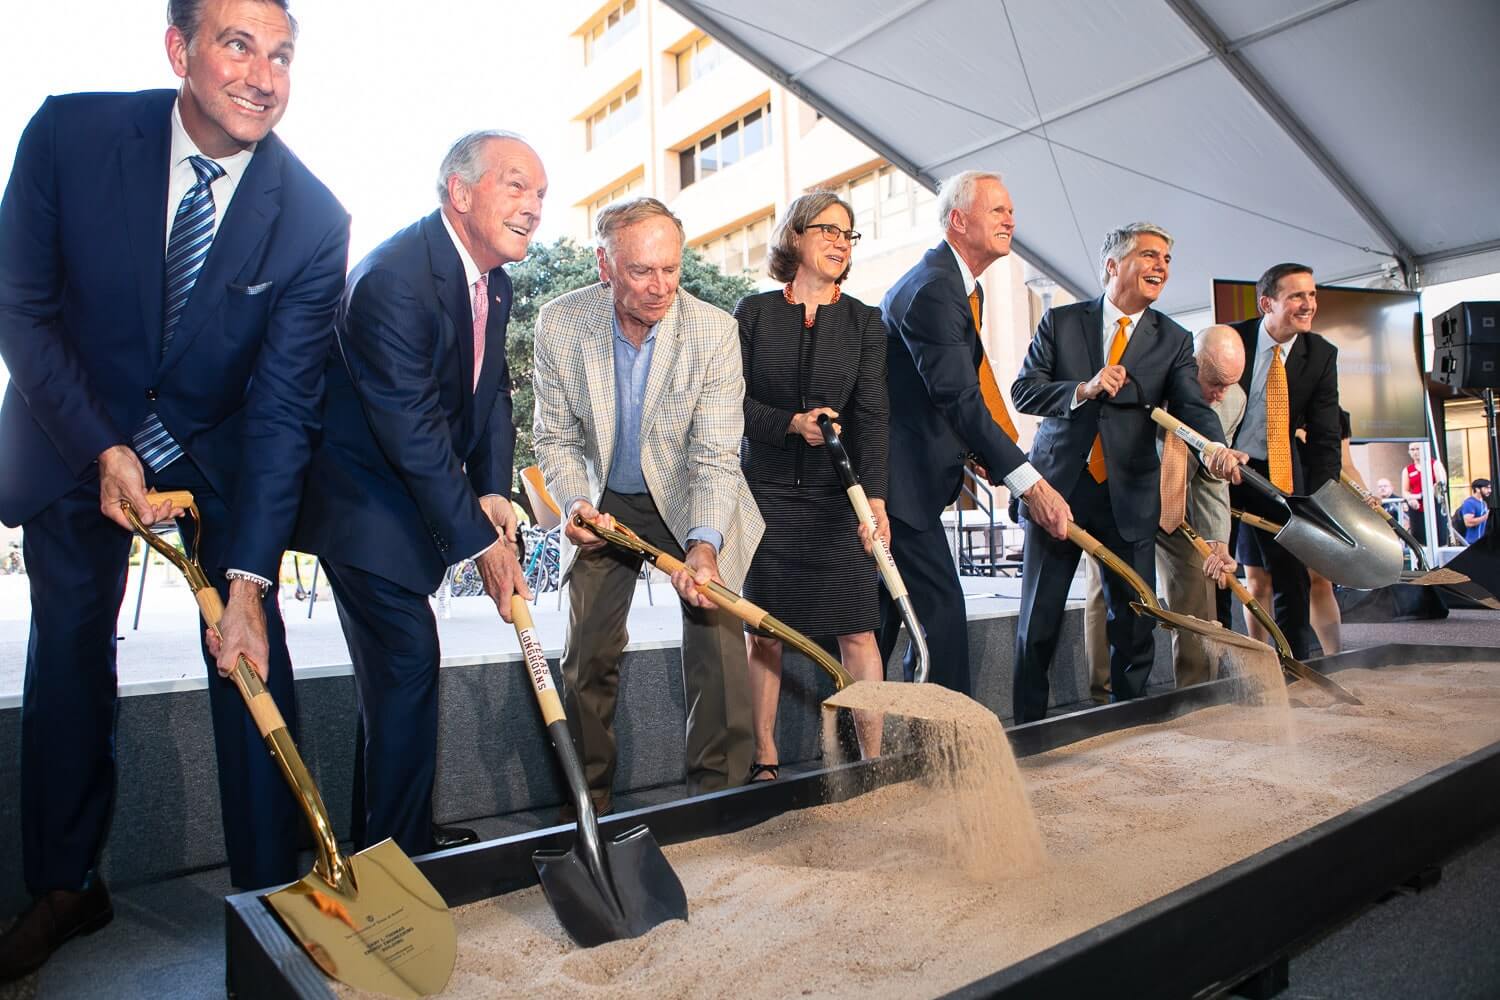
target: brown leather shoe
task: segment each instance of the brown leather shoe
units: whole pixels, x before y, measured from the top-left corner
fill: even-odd
[[[37,897],[0,939],[0,982],[9,982],[22,977],[41,967],[59,947],[74,936],[91,933],[102,928],[112,920],[113,910],[104,881],[96,876],[85,891],[51,890]]]

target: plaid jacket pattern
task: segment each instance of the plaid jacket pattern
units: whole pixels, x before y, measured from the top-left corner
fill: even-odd
[[[730,315],[680,290],[659,326],[641,415],[641,465],[652,499],[680,545],[694,527],[711,527],[725,537],[718,561],[721,575],[730,588],[740,589],[765,526],[739,466],[744,388],[737,323]],[[535,327],[535,381],[534,444],[547,489],[560,504],[582,495],[597,505],[608,479],[617,434],[611,292],[601,283],[559,296],[540,310]],[[564,535],[561,559],[566,574],[576,551]]]

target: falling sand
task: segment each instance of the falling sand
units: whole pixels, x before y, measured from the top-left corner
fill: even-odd
[[[1341,671],[1336,677],[1366,704],[1330,704],[1325,694],[1299,681],[1290,686],[1298,741],[1268,740],[1255,708],[1230,704],[1204,709],[1167,723],[1108,733],[1018,762],[1047,854],[1040,866],[976,879],[948,852],[953,811],[937,803],[939,782],[921,779],[890,785],[841,803],[787,813],[744,831],[666,848],[690,900],[690,922],[665,923],[643,937],[583,951],[568,942],[538,888],[459,907],[460,953],[446,996],[632,998],[931,997],[971,982],[1221,869],[1500,739],[1500,663],[1462,663]]]

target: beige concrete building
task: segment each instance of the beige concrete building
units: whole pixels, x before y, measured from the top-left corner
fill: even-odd
[[[805,103],[656,0],[570,1],[555,63],[572,120],[558,189],[579,195],[568,207],[564,235],[589,243],[595,213],[621,197],[648,194],[667,202],[684,222],[690,243],[728,272],[751,271],[766,288],[774,285],[765,272],[766,250],[775,220],[793,198],[814,186],[836,188],[855,210],[854,228],[862,234],[844,291],[876,306],[892,284],[940,238],[934,196]],[[1014,254],[991,267],[983,279],[986,308],[983,330],[987,353],[1003,384],[1018,370],[1043,300],[1026,287],[1030,270]],[[1022,443],[1028,442],[1035,421],[1021,417]],[[1019,228],[1025,229],[1025,202],[1017,205]]]

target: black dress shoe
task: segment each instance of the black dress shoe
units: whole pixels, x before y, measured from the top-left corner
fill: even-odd
[[[434,850],[445,850],[480,842],[478,835],[473,829],[456,826],[444,826],[433,823],[431,828]]]
[[[112,905],[104,881],[96,876],[85,891],[51,890],[37,897],[0,939],[0,982],[9,982],[22,977],[41,967],[57,948],[76,935],[91,933],[107,925],[113,917]]]

